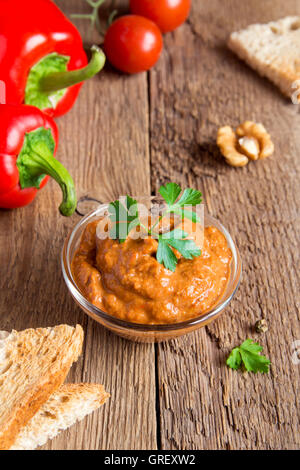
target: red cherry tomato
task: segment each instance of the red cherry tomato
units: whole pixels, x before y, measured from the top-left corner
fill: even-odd
[[[137,15],[128,15],[120,18],[113,22],[107,31],[104,41],[104,48],[108,59],[113,66],[122,71],[131,74],[149,70],[158,60],[162,50],[163,42],[161,33],[157,25],[148,19]]]
[[[155,22],[163,33],[174,30],[186,20],[189,14],[191,5],[191,0],[130,0],[130,9],[133,14],[140,15],[148,18]]]

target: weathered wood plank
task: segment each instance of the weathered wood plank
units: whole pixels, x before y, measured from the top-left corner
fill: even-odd
[[[268,21],[290,14],[300,14],[300,5],[296,0],[248,1],[229,0],[225,2],[213,0],[209,2],[193,2],[193,10],[189,22],[179,30],[165,37],[165,51],[159,64],[150,74],[152,191],[156,192],[161,182],[172,180],[203,190],[207,211],[222,221],[237,241],[244,264],[244,276],[236,298],[217,321],[201,331],[169,343],[159,345],[158,364],[161,415],[160,420],[161,448],[166,449],[274,449],[299,448],[299,366],[292,364],[291,347],[293,341],[300,338],[299,325],[299,286],[297,282],[297,240],[299,192],[299,166],[300,124],[298,108],[283,98],[274,86],[258,76],[226,49],[225,41],[230,32],[254,22]],[[226,124],[235,126],[248,118],[263,122],[274,138],[276,154],[265,161],[250,164],[242,169],[234,169],[224,163],[215,145],[217,128]],[[224,364],[229,350],[249,336],[261,342],[272,362],[271,373],[266,376],[244,374],[229,370]],[[260,337],[253,330],[255,321],[263,316],[267,317],[269,331]]]
[[[103,383],[112,396],[104,407],[45,446],[45,449],[131,449],[139,448],[152,449],[156,447],[155,382],[154,345],[138,345],[121,339],[109,333],[81,312],[71,298],[63,281],[60,264],[60,254],[64,238],[79,219],[75,214],[69,221],[60,217],[57,210],[60,194],[54,183],[50,182],[32,205],[24,209],[10,212],[0,212],[0,264],[1,268],[0,329],[20,329],[64,323],[73,324],[80,323],[85,328],[85,339],[84,354],[72,369],[67,381],[83,381]],[[113,72],[109,67],[105,71],[84,85],[78,101],[70,113],[58,120],[60,132],[60,143],[58,157],[72,173],[77,187],[78,197],[89,195],[105,202],[128,191],[133,194],[150,193],[150,181],[147,79],[145,73],[131,79]],[[78,9],[79,1],[57,1],[67,14]],[[83,22],[80,26],[84,37],[87,32],[87,24]]]

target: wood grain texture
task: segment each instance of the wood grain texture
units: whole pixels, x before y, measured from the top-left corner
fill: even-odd
[[[161,448],[168,449],[273,449],[299,448],[299,366],[293,364],[291,354],[292,342],[300,338],[299,323],[298,243],[299,223],[299,161],[300,129],[299,108],[283,98],[274,86],[257,75],[226,49],[226,40],[231,32],[254,22],[264,22],[290,14],[300,14],[300,2],[275,0],[261,2],[257,0],[243,2],[232,0],[224,2],[213,0],[209,2],[193,2],[193,11],[187,24],[165,38],[166,48],[159,64],[150,74],[152,191],[157,192],[159,185],[170,179],[202,190],[207,211],[221,220],[237,241],[243,261],[244,270],[243,279],[236,297],[219,319],[201,331],[158,346],[158,368],[160,399],[160,422]],[[215,144],[217,129],[223,125],[237,125],[247,119],[263,122],[273,137],[276,147],[275,155],[265,161],[250,164],[242,169],[234,169],[225,164]],[[260,341],[272,363],[270,375],[265,376],[239,373],[228,369],[224,363],[229,351],[248,337]],[[260,336],[254,332],[254,324],[260,317],[265,317],[269,325],[269,332]]]
[[[58,156],[75,178],[79,198],[87,196],[106,201],[125,193],[140,194],[157,193],[160,183],[173,181],[202,190],[208,212],[221,220],[238,242],[244,266],[243,280],[235,299],[216,322],[195,333],[158,346],[134,344],[114,336],[90,319],[74,304],[63,281],[60,265],[60,251],[66,234],[80,218],[76,215],[69,219],[60,218],[57,210],[61,193],[51,181],[31,205],[21,210],[0,212],[0,329],[20,329],[64,323],[81,324],[85,331],[84,354],[70,372],[68,381],[102,382],[112,397],[100,410],[47,444],[43,449],[157,449],[299,449],[299,366],[292,363],[292,342],[300,338],[299,324],[298,239],[300,117],[299,108],[287,101],[273,85],[261,78],[227,50],[226,40],[230,32],[254,22],[262,22],[300,13],[299,0],[250,0],[242,2],[235,0],[194,1],[190,20],[178,30],[165,36],[165,47],[159,63],[148,75],[124,76],[106,66],[105,71],[85,84],[73,111],[58,120],[60,139]],[[218,126],[227,124],[235,126],[246,119],[261,120],[273,137],[277,152],[270,158],[236,170],[225,164],[215,144]],[[224,364],[228,351],[248,337],[260,341],[272,362],[270,375],[244,374],[230,370]],[[83,0],[56,0],[66,14],[90,11]],[[99,37],[89,31],[86,21],[76,21],[87,45],[99,41]],[[262,317],[267,319],[270,331],[260,336],[254,332],[255,321]],[[117,3],[125,11],[127,0],[121,0]],[[156,410],[156,392],[159,404]]]

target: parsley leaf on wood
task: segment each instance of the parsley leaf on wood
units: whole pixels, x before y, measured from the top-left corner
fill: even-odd
[[[259,353],[264,349],[257,343],[255,343],[252,339],[248,339],[242,343],[241,346],[234,348],[231,352],[226,362],[228,366],[236,370],[240,368],[242,364],[247,371],[256,372],[266,373],[269,371],[270,361],[269,359]]]
[[[118,239],[120,243],[123,243],[126,239],[130,231],[135,227],[140,224],[137,202],[136,200],[127,195],[123,200],[117,200],[109,204],[109,218],[113,223],[112,227],[110,231],[110,235],[112,239]]]

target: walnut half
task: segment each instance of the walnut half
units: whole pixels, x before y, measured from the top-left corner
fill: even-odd
[[[230,126],[221,127],[218,131],[217,144],[227,163],[237,167],[246,165],[251,160],[256,160],[268,157],[274,153],[274,145],[270,136],[263,125],[250,121],[246,121],[238,127],[235,133]]]

